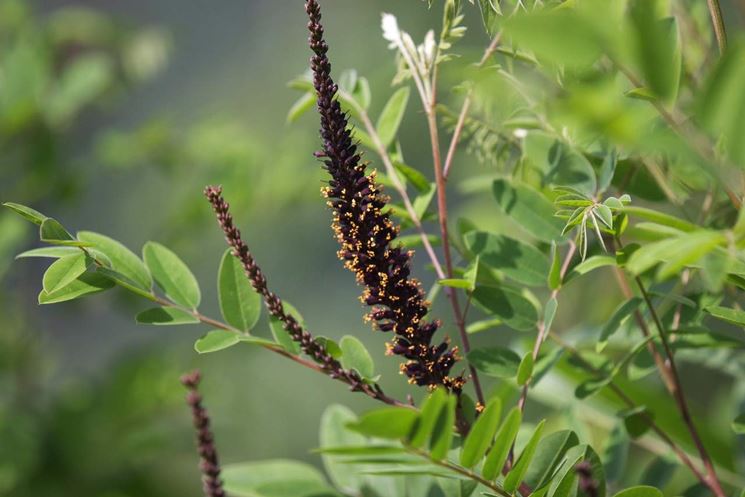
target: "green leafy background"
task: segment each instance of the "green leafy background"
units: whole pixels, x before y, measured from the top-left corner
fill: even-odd
[[[311,153],[318,148],[316,118],[287,82],[303,73],[307,63],[305,16],[299,1],[225,1],[212,4],[172,1],[97,2],[96,8],[19,0],[0,0],[0,200],[29,205],[57,219],[72,232],[87,230],[112,236],[137,253],[149,239],[169,247],[187,263],[201,287],[201,311],[219,317],[221,310],[215,284],[225,244],[201,192],[205,184],[222,184],[244,235],[275,290],[299,309],[312,332],[338,342],[348,364],[368,379],[380,375],[387,392],[402,399],[409,390],[393,361],[382,357],[384,337],[362,323],[357,287],[336,258],[329,213],[318,193],[325,175]],[[349,477],[330,456],[309,451],[318,446],[358,445],[364,436],[338,428],[374,406],[371,401],[257,347],[237,346],[229,331],[202,338],[202,352],[231,347],[214,354],[195,354],[193,344],[209,330],[197,325],[158,328],[136,325],[133,316],[148,323],[184,319],[178,315],[153,315],[139,297],[121,289],[56,306],[36,306],[47,261],[31,257],[11,265],[14,255],[39,246],[34,227],[5,208],[0,218],[0,495],[21,496],[164,497],[201,495],[191,428],[177,376],[198,366],[206,378],[203,388],[223,460],[245,492],[280,492],[239,476],[270,470],[242,464],[274,459],[273,469],[322,495],[331,484],[351,494],[372,483],[381,495],[422,495],[422,482],[410,477],[404,494],[390,475]],[[660,229],[671,222],[641,210],[645,206],[667,212],[687,202],[687,217],[696,220],[697,195],[709,185],[689,150],[663,177],[625,157],[617,161],[615,176],[603,178],[602,168],[543,129],[530,133],[524,144],[525,161],[512,180],[493,180],[516,165],[513,130],[569,122],[577,127],[576,142],[597,133],[618,144],[642,151],[676,150],[681,144],[664,133],[639,134],[652,112],[643,99],[624,97],[617,77],[569,77],[597,55],[591,42],[621,47],[620,59],[634,61],[656,99],[692,98],[666,73],[656,74],[667,53],[641,50],[660,39],[617,39],[616,29],[577,23],[562,44],[551,33],[568,34],[563,16],[536,30],[536,19],[526,15],[505,26],[510,35],[530,48],[530,57],[566,65],[567,94],[527,111],[517,91],[498,76],[476,74],[474,110],[450,180],[451,218],[462,230],[463,253],[478,258],[449,284],[475,290],[470,326],[477,357],[490,377],[489,391],[501,398],[503,419],[519,392],[513,379],[539,374],[554,357],[522,361],[532,342],[533,324],[543,312],[532,297],[509,287],[491,288],[500,277],[528,287],[545,286],[540,275],[550,269],[549,242],[558,238],[565,223],[549,215],[556,208],[550,201],[513,203],[541,187],[571,184],[580,194],[623,181],[637,209],[637,233],[647,252],[631,255],[628,267],[641,273],[660,263]],[[685,470],[628,439],[639,427],[639,412],[616,416],[621,408],[602,387],[610,376],[651,411],[677,438],[685,439],[684,429],[642,354],[629,359],[627,375],[619,375],[592,353],[606,349],[620,359],[628,348],[629,311],[596,242],[585,261],[568,273],[553,326],[573,341],[588,342],[592,364],[609,376],[591,379],[564,356],[531,394],[525,424],[516,439],[523,448],[540,420],[547,417],[545,435],[568,427],[601,454],[611,489],[646,483],[677,493],[688,487]],[[351,67],[370,81],[371,97],[360,87],[350,89],[383,127],[399,124],[398,133],[381,132],[386,146],[397,140],[406,152],[395,164],[416,193],[417,212],[426,212],[433,193],[427,129],[415,95],[390,87],[397,68],[378,27],[380,12],[393,12],[417,40],[441,21],[441,5],[417,2],[328,0],[322,5],[336,75]],[[708,448],[736,487],[745,472],[742,431],[745,391],[727,349],[690,349],[681,372]],[[700,90],[711,104],[701,112],[701,126],[723,133],[718,151],[743,164],[742,126],[730,116],[725,99],[738,91],[722,76]],[[455,50],[476,61],[488,42],[478,8],[465,4],[467,33]],[[712,39],[706,34],[683,53],[683,73],[705,63]],[[711,300],[706,312],[735,326],[722,328],[742,339],[742,314]],[[457,59],[443,66],[442,85],[457,84],[474,69]],[[708,18],[702,2],[690,1],[690,29],[708,33]],[[49,283],[49,296],[89,260],[69,261]],[[667,245],[701,247],[701,239],[718,242],[717,234],[706,232],[667,239]],[[442,90],[442,122],[455,121],[460,94]],[[427,289],[437,288],[423,251],[418,249],[414,270]],[[264,314],[254,329],[259,337],[284,343]],[[658,269],[664,293],[666,276],[695,261],[667,260]],[[734,1],[722,3],[733,33],[743,23]],[[723,209],[711,229],[733,226],[736,213]],[[253,321],[252,310],[231,309],[229,323]],[[446,495],[468,495],[462,484],[442,482]],[[665,27],[656,25],[639,32],[667,41]],[[434,315],[451,316],[442,295],[435,300]],[[402,119],[386,101],[408,103]],[[491,2],[479,2],[492,31]],[[372,359],[356,341],[340,337],[352,334],[368,347]],[[200,297],[192,291],[184,302],[190,308]],[[134,268],[132,283],[142,286],[142,273]],[[444,330],[454,338],[457,332],[446,317]],[[640,11],[634,20],[643,26],[647,13]],[[366,155],[382,171],[378,158],[369,150]],[[734,55],[721,72],[737,65]],[[717,260],[706,263],[716,276]],[[531,482],[544,476],[526,471]],[[542,82],[525,78],[534,90]],[[533,112],[552,121],[540,124]]]

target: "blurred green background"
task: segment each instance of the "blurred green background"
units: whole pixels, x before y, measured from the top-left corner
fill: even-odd
[[[0,0],[0,200],[23,203],[56,217],[71,229],[88,229],[110,235],[136,250],[148,239],[166,243],[189,263],[203,286],[206,314],[218,314],[214,281],[224,243],[201,191],[206,184],[222,184],[244,236],[277,293],[300,309],[312,332],[334,337],[355,333],[376,351],[384,386],[401,398],[408,390],[395,361],[382,358],[384,337],[364,325],[355,282],[336,259],[329,214],[319,192],[324,176],[312,153],[318,146],[317,117],[311,112],[289,126],[285,116],[298,94],[285,85],[307,67],[306,20],[301,0],[146,1],[50,2]],[[0,214],[0,494],[18,496],[164,497],[201,495],[193,436],[178,376],[197,366],[206,376],[203,390],[224,462],[283,457],[319,462],[309,451],[316,446],[318,421],[325,406],[338,401],[360,411],[372,402],[262,349],[238,346],[217,354],[197,356],[192,347],[204,327],[155,328],[136,326],[133,317],[144,304],[122,291],[55,306],[35,305],[45,261],[31,258],[12,264],[13,255],[36,245],[32,227],[7,211]],[[392,10],[417,40],[440,22],[440,13],[415,0],[325,0],[324,16],[335,73],[353,67],[370,80],[373,91],[372,114],[376,116],[390,94],[396,64],[379,31],[379,13]],[[486,173],[486,165],[463,153],[452,183],[453,220],[466,213],[486,226],[493,225],[491,198],[461,189],[458,180]],[[427,129],[413,97],[400,136],[409,163],[431,176]],[[569,326],[576,309],[587,323],[601,324],[619,299],[580,309],[593,290],[570,286],[563,296],[569,309],[559,318],[558,328]],[[459,50],[476,58],[488,41],[475,9],[466,9],[469,31]],[[415,271],[427,287],[434,281],[420,254]],[[708,390],[705,400],[715,407],[727,394],[727,388]],[[492,344],[499,336],[481,333],[475,341]],[[449,316],[446,308],[437,302],[436,315]],[[445,318],[445,332],[455,335],[452,323]]]
[[[303,2],[284,0],[201,2],[162,1],[36,2],[1,0],[0,11],[0,197],[52,213],[73,229],[89,229],[113,236],[136,250],[147,240],[157,240],[175,249],[194,270],[205,292],[205,312],[218,313],[213,280],[225,245],[201,192],[205,184],[223,184],[245,236],[275,290],[301,310],[312,331],[332,336],[354,332],[382,354],[384,337],[372,334],[363,322],[356,284],[336,260],[329,213],[320,195],[323,173],[311,153],[318,147],[316,117],[311,113],[289,126],[285,115],[298,95],[285,83],[305,71],[309,57]],[[0,212],[0,494],[17,496],[197,496],[201,493],[189,417],[178,378],[186,369],[200,367],[205,377],[204,390],[223,460],[230,462],[275,457],[320,461],[308,451],[317,445],[318,421],[325,405],[338,401],[359,409],[371,406],[369,401],[347,393],[344,387],[250,346],[198,358],[191,345],[205,330],[197,326],[175,329],[136,326],[133,316],[144,304],[121,291],[114,298],[94,298],[59,306],[36,306],[39,280],[47,262],[38,258],[11,264],[14,254],[35,245],[33,228],[7,212]],[[419,2],[328,0],[323,7],[336,70],[353,67],[370,79],[374,90],[373,111],[380,110],[389,95],[395,64],[378,27],[380,12],[394,10],[418,37],[440,18]],[[427,166],[426,130],[414,114],[405,121],[403,138],[412,161]],[[380,361],[391,391],[407,390],[394,361]],[[488,38],[476,30],[471,43],[478,49]],[[426,281],[432,280],[423,269],[417,273]]]

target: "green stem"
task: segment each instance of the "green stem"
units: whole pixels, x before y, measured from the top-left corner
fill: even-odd
[[[419,456],[436,465],[442,467],[459,474],[478,483],[483,485],[498,494],[504,497],[513,497],[511,494],[501,487],[470,470],[446,460],[437,460],[432,458],[430,454],[425,451],[409,446],[405,446],[405,449],[410,453]]]

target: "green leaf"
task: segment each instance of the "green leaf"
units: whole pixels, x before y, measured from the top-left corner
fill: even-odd
[[[106,278],[96,273],[83,273],[78,279],[51,294],[43,290],[39,293],[38,300],[40,304],[50,304],[63,302],[79,298],[88,295],[106,290],[114,286],[112,282]]]
[[[436,282],[440,285],[453,288],[457,288],[469,290],[472,290],[473,288],[472,282],[464,279],[450,278],[448,279],[441,279]]]
[[[718,306],[709,306],[704,309],[705,312],[716,318],[730,323],[739,326],[745,327],[745,311],[737,309],[729,308]]]
[[[501,378],[511,378],[516,376],[521,360],[520,356],[508,348],[495,346],[486,348],[477,348],[472,350],[467,354],[467,358],[470,364],[480,371],[490,376]]]
[[[224,488],[227,494],[236,497],[329,497],[339,495],[328,484],[322,474],[311,465],[289,460],[266,460],[262,461],[226,465],[220,475],[224,483]]]
[[[516,291],[506,287],[497,288],[495,287],[479,286],[473,293],[473,298],[475,302],[492,315],[499,318],[508,326],[516,330],[523,331],[529,331],[535,329],[536,324],[538,317],[538,312],[532,302]]]
[[[659,19],[656,12],[656,2],[647,0],[635,0],[630,3],[630,20],[635,34],[637,62],[650,88],[656,95],[664,100],[669,101],[673,99],[677,93],[681,71],[681,54],[678,42],[678,29],[675,18]]]
[[[496,318],[494,319],[488,319],[477,321],[472,323],[467,326],[466,330],[468,334],[473,334],[482,332],[491,329],[495,328],[502,324],[501,319]]]
[[[357,495],[364,482],[364,477],[360,473],[365,469],[364,465],[351,464],[334,452],[328,452],[327,449],[338,448],[352,448],[356,447],[363,450],[377,449],[378,447],[367,444],[364,436],[349,430],[346,425],[357,420],[356,415],[345,406],[334,404],[326,408],[322,414],[319,433],[321,452],[321,458],[326,472],[336,488],[349,495]],[[396,447],[392,449],[401,453],[402,448]],[[372,455],[368,452],[359,455]],[[341,455],[350,455],[349,451]]]
[[[114,75],[115,66],[110,55],[100,52],[85,52],[64,65],[62,73],[51,87],[42,111],[47,119],[53,126],[62,126],[71,122],[78,112],[102,93],[110,83]]]
[[[597,187],[594,169],[588,160],[579,152],[568,145],[560,141],[555,141],[550,150],[548,156],[549,169],[544,180],[549,184],[567,187],[571,187],[586,195],[593,195]]]
[[[522,412],[516,405],[508,414],[497,432],[494,443],[487,456],[482,471],[483,476],[488,480],[494,480],[499,475],[506,461],[511,447],[519,430],[522,419]]]
[[[456,396],[448,396],[447,402],[443,409],[441,409],[437,418],[430,443],[430,457],[435,460],[441,460],[446,457],[451,446],[455,420],[455,412],[457,400]]]
[[[635,486],[621,491],[615,494],[614,497],[664,497],[663,493],[658,489],[654,487],[648,486]]]
[[[732,428],[735,433],[739,435],[745,435],[745,413],[741,413],[733,420],[732,424]]]
[[[532,352],[527,352],[524,356],[521,361],[518,368],[516,376],[516,381],[519,386],[523,386],[528,382],[531,376],[533,371],[534,363]]]
[[[230,347],[241,342],[241,337],[239,333],[228,330],[217,329],[210,331],[195,342],[194,347],[195,351],[201,354],[219,351]]]
[[[498,23],[497,22],[500,16],[502,15],[499,2],[498,0],[478,0],[478,4],[480,9],[482,21],[485,29],[489,36],[493,36],[496,31]]]
[[[493,182],[493,193],[501,210],[523,229],[537,239],[547,242],[560,239],[563,227],[562,221],[554,216],[554,208],[550,201],[540,193],[526,185],[519,183],[512,183],[504,179],[498,179]]]
[[[698,227],[694,224],[674,216],[650,209],[642,207],[626,205],[623,210],[623,212],[631,216],[639,217],[655,223],[670,227],[685,232],[692,232],[698,230]]]
[[[361,341],[354,336],[346,335],[341,340],[339,344],[342,352],[342,356],[341,360],[342,366],[346,369],[354,369],[364,378],[373,378],[375,374],[374,362],[370,354]]]
[[[560,255],[555,242],[552,242],[551,253],[551,263],[548,276],[548,285],[551,290],[555,290],[561,287],[562,282],[561,271],[561,260]]]
[[[404,176],[407,182],[414,186],[420,193],[424,193],[429,192],[432,188],[432,186],[428,179],[419,171],[401,162],[394,162],[394,166],[399,173]]]
[[[74,239],[73,237],[59,222],[52,218],[47,218],[40,224],[40,240],[44,242],[56,245],[79,246],[84,246],[88,244]]]
[[[143,258],[146,265],[155,280],[168,297],[178,304],[194,309],[198,308],[201,298],[199,286],[195,277],[186,264],[171,250],[156,242],[147,242],[143,248]]]
[[[112,281],[114,283],[140,296],[152,301],[157,302],[157,297],[153,294],[151,289],[145,290],[140,285],[124,275],[107,267],[100,266],[96,268],[96,272]]]
[[[537,249],[529,245],[509,237],[480,231],[467,233],[464,238],[465,246],[471,254],[479,257],[480,262],[500,271],[510,278],[519,283],[532,286],[544,286],[549,272],[549,265],[545,256]]]
[[[551,297],[547,302],[544,310],[543,325],[546,330],[550,330],[558,307],[558,302],[556,297]]]
[[[637,406],[637,407],[621,411],[618,414],[623,420],[624,425],[629,436],[634,439],[639,438],[650,429],[650,418],[652,417],[652,413],[648,410],[646,406]]]
[[[558,347],[548,352],[540,355],[534,365],[531,384],[535,386],[556,364],[560,359],[565,349]]]
[[[410,93],[409,87],[402,87],[393,94],[387,102],[380,115],[376,125],[376,129],[381,141],[386,148],[392,143],[396,136],[400,125],[404,116]]]
[[[416,410],[397,407],[389,407],[372,411],[362,415],[358,421],[349,423],[348,422],[347,427],[352,430],[367,436],[388,439],[401,439],[408,436],[418,417]]]
[[[229,248],[223,255],[218,272],[218,293],[221,312],[226,322],[232,326],[242,331],[249,331],[255,326],[259,319],[261,312],[262,298],[252,287],[239,260],[233,254]]]
[[[293,123],[309,110],[312,109],[316,102],[317,98],[315,92],[307,92],[301,96],[298,100],[295,101],[288,112],[286,119],[288,123]]]
[[[76,280],[80,275],[84,273],[92,262],[83,252],[78,250],[78,254],[66,256],[59,259],[49,266],[43,277],[43,288],[49,294],[51,294]]]
[[[417,216],[420,220],[423,219],[434,197],[436,190],[434,183],[431,183],[429,189],[425,192],[419,195],[413,200],[412,205]]]
[[[730,158],[735,164],[745,164],[745,140],[742,140],[742,131],[745,127],[745,95],[742,90],[742,82],[745,78],[745,41],[738,39],[730,44],[718,63],[716,69],[712,72],[698,101],[698,110],[697,114],[705,128],[718,140],[723,142]]]
[[[281,321],[273,316],[269,316],[269,321],[270,329],[275,340],[279,344],[288,352],[296,355],[300,353],[300,344],[294,341],[288,332],[284,328],[285,324]],[[300,314],[292,305],[287,302],[283,302],[283,305],[285,313],[291,316],[302,326],[304,325],[304,320]]]
[[[551,64],[563,64],[572,67],[581,67],[591,64],[600,54],[602,46],[599,36],[591,21],[577,14],[577,9],[563,8],[550,9],[550,7],[529,12],[520,9],[503,24],[505,34],[522,48],[531,50],[541,59]]]
[[[499,423],[501,415],[502,404],[500,397],[493,397],[487,404],[484,410],[476,420],[464,442],[460,458],[461,467],[471,468],[477,464],[484,456],[491,445],[493,439]]]
[[[199,319],[184,311],[176,308],[168,307],[157,307],[148,309],[137,314],[136,321],[139,324],[164,325],[178,325],[199,323]]]
[[[725,237],[721,233],[712,231],[699,231],[691,233],[686,233],[676,237],[645,245],[634,252],[629,259],[626,265],[627,269],[633,273],[639,275],[660,262],[664,263],[658,274],[659,279],[665,279],[677,273],[682,267],[689,266],[696,263],[704,256],[726,241]]]
[[[677,468],[676,462],[672,461],[669,458],[661,457],[652,459],[646,467],[639,481],[640,483],[657,488],[664,488],[670,481]]]
[[[607,344],[608,339],[614,334],[632,313],[637,310],[643,301],[641,298],[635,297],[626,301],[616,308],[611,316],[606,322],[602,329],[600,336],[596,344],[596,351],[601,352]]]
[[[416,448],[423,447],[430,438],[441,412],[448,405],[448,395],[444,388],[437,388],[428,396],[422,405],[421,410],[421,414],[414,429],[410,442],[410,445]]]
[[[549,483],[556,470],[564,459],[565,455],[569,449],[579,444],[579,439],[573,431],[569,430],[562,430],[548,435],[539,442],[529,469],[524,478],[526,483],[533,488],[540,488]]]
[[[608,437],[602,458],[607,479],[610,482],[619,482],[623,476],[628,459],[630,442],[627,435],[622,425],[618,423],[611,431]]]
[[[368,80],[364,77],[359,77],[354,88],[352,95],[356,102],[364,109],[368,109],[370,105],[372,97],[370,87]]]
[[[649,101],[653,101],[657,100],[657,96],[650,89],[646,87],[638,87],[624,92],[624,96],[635,99]]]
[[[11,202],[6,202],[2,205],[7,207],[26,219],[40,226],[47,217],[41,213],[29,207],[19,204]]]
[[[60,258],[73,255],[81,253],[80,249],[76,247],[66,246],[52,246],[50,247],[43,247],[29,250],[17,255],[16,259],[36,257]]]
[[[545,423],[544,419],[537,426],[514,466],[509,472],[505,478],[503,486],[506,491],[510,493],[514,493],[522,482],[530,466],[537,448]]]
[[[566,277],[566,282],[578,276],[581,276],[601,267],[616,266],[616,258],[609,256],[604,256],[596,255],[588,258],[574,267]]]
[[[141,289],[149,291],[152,287],[153,283],[152,277],[146,266],[138,256],[121,243],[107,236],[88,231],[78,232],[78,239],[84,242],[90,243],[92,247],[98,250],[108,257],[111,262],[112,269],[132,280]]]

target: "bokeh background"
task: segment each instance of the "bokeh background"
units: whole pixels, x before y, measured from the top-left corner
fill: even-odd
[[[299,95],[285,83],[305,71],[308,59],[304,13],[301,0],[223,0],[219,2],[168,0],[101,0],[94,2],[0,0],[0,200],[24,203],[57,218],[70,228],[107,233],[137,251],[147,239],[169,245],[187,261],[201,282],[206,314],[218,315],[214,276],[225,244],[201,192],[205,184],[222,184],[248,243],[277,292],[301,310],[312,332],[333,337],[354,333],[376,351],[383,384],[396,396],[408,391],[394,361],[382,358],[384,337],[372,334],[363,321],[355,282],[336,259],[329,214],[319,193],[324,175],[311,153],[318,147],[316,116],[311,113],[288,125],[287,112]],[[370,401],[283,359],[248,346],[198,357],[192,343],[207,330],[199,326],[164,328],[137,326],[133,317],[145,304],[121,291],[55,306],[35,305],[46,260],[13,261],[13,255],[36,245],[33,227],[7,212],[0,212],[0,495],[26,496],[159,497],[201,495],[189,418],[178,376],[197,366],[205,375],[204,392],[224,462],[283,457],[320,462],[309,450],[317,445],[317,426],[324,407],[338,401],[358,411],[371,406]],[[352,67],[370,80],[373,91],[372,114],[376,116],[392,91],[395,62],[380,33],[379,13],[392,10],[417,40],[440,21],[440,13],[415,0],[325,0],[325,20],[335,71]],[[454,219],[465,213],[489,225],[490,199],[459,188],[459,178],[483,174],[487,166],[465,154],[460,157],[452,191]],[[425,124],[412,97],[400,137],[409,163],[431,176]],[[488,41],[475,9],[467,9],[468,32],[460,51],[476,57]],[[610,308],[589,305],[582,310],[584,322],[600,324],[613,308],[609,298]],[[592,295],[570,286],[563,298],[577,308]],[[419,255],[416,274],[429,286],[433,278]],[[481,334],[475,340],[493,343],[498,337]],[[717,392],[711,391],[706,401],[716,402]],[[568,324],[569,309],[558,325]],[[447,316],[445,329],[455,334]]]

